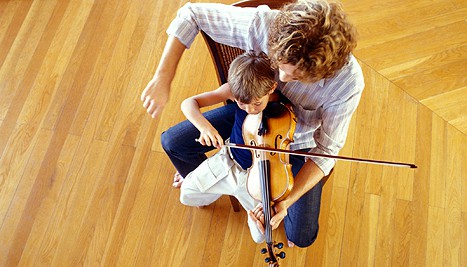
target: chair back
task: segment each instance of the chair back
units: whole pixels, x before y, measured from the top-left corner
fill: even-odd
[[[215,42],[212,38],[202,31],[200,31],[206,43],[211,55],[216,70],[219,86],[227,82],[228,74],[228,70],[231,63],[237,56],[244,53],[244,50],[226,45]],[[288,2],[291,2],[291,0],[245,0],[232,4],[233,6],[244,7],[256,7],[260,5],[268,5],[272,9],[278,9]]]

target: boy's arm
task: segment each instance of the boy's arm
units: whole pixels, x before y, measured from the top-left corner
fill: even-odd
[[[212,125],[203,115],[200,108],[211,106],[216,104],[225,102],[228,99],[233,99],[230,89],[229,84],[224,84],[217,89],[213,91],[208,92],[196,95],[186,99],[182,102],[181,107],[182,111],[186,117],[200,132],[200,136],[198,139],[201,144],[209,146],[214,146],[218,148],[225,143],[222,138],[217,131]]]

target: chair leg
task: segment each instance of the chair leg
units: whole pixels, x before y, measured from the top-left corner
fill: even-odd
[[[237,212],[241,211],[240,210],[240,207],[239,202],[234,196],[230,196],[229,194],[230,201],[234,211]]]

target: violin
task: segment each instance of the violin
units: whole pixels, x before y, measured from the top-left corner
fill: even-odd
[[[267,255],[266,262],[271,266],[278,266],[278,258],[285,258],[285,252],[276,253],[275,248],[281,249],[284,245],[281,243],[275,244],[272,239],[272,228],[270,222],[272,215],[271,211],[274,203],[282,200],[288,196],[293,186],[293,175],[288,154],[273,152],[268,152],[257,150],[252,150],[252,166],[248,169],[247,186],[248,193],[255,199],[262,202],[263,206],[265,234],[267,248],[262,249],[262,253]],[[244,142],[250,146],[266,148],[270,148],[286,150],[293,141],[293,137],[297,120],[290,105],[277,102],[271,102],[262,113],[254,115],[251,114],[247,115],[244,121],[242,130]]]

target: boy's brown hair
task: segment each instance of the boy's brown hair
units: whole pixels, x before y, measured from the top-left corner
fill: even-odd
[[[230,66],[228,74],[228,83],[231,89],[232,93],[236,100],[242,103],[248,104],[265,96],[272,89],[275,84],[275,72],[266,54],[262,52],[248,51],[233,60]]]
[[[300,81],[305,82],[316,82],[324,78],[331,78],[348,62],[350,53],[356,46],[356,30],[353,25],[349,22],[340,4],[327,2],[326,0],[297,0],[297,2],[291,3],[286,5],[282,8],[270,30],[268,40],[268,44],[269,56],[275,68],[280,64],[291,64],[297,66],[297,73],[295,74]]]

